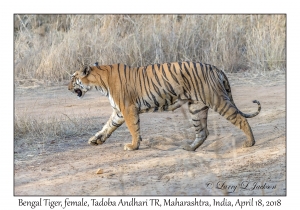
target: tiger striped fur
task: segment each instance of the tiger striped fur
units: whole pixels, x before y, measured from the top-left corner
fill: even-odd
[[[183,149],[193,151],[197,149],[205,140],[209,134],[207,127],[207,119],[208,109],[211,108],[246,133],[247,139],[244,144],[245,147],[253,146],[255,142],[251,128],[248,123],[246,118],[250,118],[258,115],[261,109],[260,103],[256,100],[252,102],[258,104],[258,111],[252,114],[245,114],[238,109],[235,104],[232,97],[230,85],[225,73],[212,65],[195,62],[175,62],[173,63],[156,64],[143,67],[132,68],[123,64],[105,65],[100,66],[96,62],[94,66],[82,65],[81,69],[74,73],[68,87],[69,90],[77,94],[81,99],[87,91],[94,87],[108,97],[113,110],[111,116],[102,129],[89,139],[89,144],[94,145],[98,145],[104,143],[111,134],[115,130],[125,122],[132,136],[132,143],[124,145],[124,150],[135,150],[139,148],[141,139],[139,114],[145,112],[168,111],[172,111],[187,103],[195,129],[196,138],[191,145],[185,145]]]

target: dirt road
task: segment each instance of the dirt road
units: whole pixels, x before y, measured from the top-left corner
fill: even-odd
[[[84,99],[78,100],[75,95],[69,93],[66,86],[60,86],[44,88],[38,84],[28,86],[24,85],[15,88],[15,114],[19,116],[28,115],[36,119],[49,118],[53,116],[81,116],[82,121],[85,115],[96,121],[88,133],[71,137],[34,139],[28,141],[15,138],[14,194],[17,195],[161,195],[286,195],[286,120],[285,83],[283,77],[278,81],[268,82],[268,77],[261,80],[254,78],[249,83],[246,77],[230,76],[233,97],[238,108],[245,113],[251,113],[257,111],[257,106],[251,102],[254,98],[262,103],[262,112],[254,118],[248,119],[256,139],[256,145],[250,148],[243,148],[242,145],[246,137],[243,133],[211,109],[208,116],[208,127],[210,134],[205,143],[194,152],[189,152],[181,149],[182,144],[193,141],[194,135],[193,127],[190,121],[186,106],[173,112],[157,113],[150,113],[141,115],[141,133],[143,138],[139,151],[123,151],[123,144],[131,142],[131,137],[125,123],[101,146],[89,146],[87,141],[106,121],[110,115],[111,110],[108,100],[95,91],[86,94]],[[88,124],[76,122],[77,129],[83,129]],[[103,174],[96,174],[98,169],[103,169]]]

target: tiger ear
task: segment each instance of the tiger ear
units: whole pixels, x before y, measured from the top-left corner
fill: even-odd
[[[88,65],[84,65],[81,71],[81,75],[84,77],[88,75],[91,71],[91,67]]]

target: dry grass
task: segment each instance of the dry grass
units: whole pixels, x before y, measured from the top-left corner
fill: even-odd
[[[100,64],[124,63],[133,66],[141,66],[156,63],[190,60],[213,64],[228,72],[236,72],[240,70],[247,70],[257,72],[262,72],[270,70],[286,70],[286,15],[281,15],[15,15],[15,80],[28,79],[34,79],[60,81],[69,77],[68,72],[72,74],[77,67],[77,57],[85,57],[91,64],[98,60]]]
[[[61,117],[53,116],[43,119],[24,114],[23,116],[15,115],[15,122],[14,126],[15,132],[15,139],[21,139],[25,137],[35,139],[33,138],[47,137],[51,138],[56,137],[62,137],[67,136],[74,135],[78,134],[80,130],[80,126],[77,126],[79,119],[74,119],[66,120],[62,115]]]
[[[66,138],[82,136],[87,134],[92,135],[99,127],[99,118],[89,116],[69,115],[61,113],[61,115],[51,115],[44,117],[33,116],[23,110],[23,112],[15,114],[14,125],[14,135],[15,143],[25,143],[26,145],[30,145],[35,144],[37,140],[41,140],[46,141],[53,139],[64,139]]]

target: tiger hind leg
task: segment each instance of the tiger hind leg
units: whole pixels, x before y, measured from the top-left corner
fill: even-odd
[[[221,115],[223,116],[229,121],[244,132],[247,137],[247,140],[244,142],[243,147],[250,147],[254,145],[255,143],[255,141],[252,130],[246,118],[240,114],[239,110],[235,107],[236,106],[229,101],[226,101],[224,106],[223,107],[218,109],[217,112]]]
[[[184,149],[188,151],[194,151],[200,146],[203,144],[209,134],[207,127],[207,116],[209,107],[206,106],[201,103],[199,103],[189,102],[188,107],[189,105],[189,111],[191,115],[196,134],[196,137],[193,143],[189,145],[187,144],[183,146],[183,150]]]

